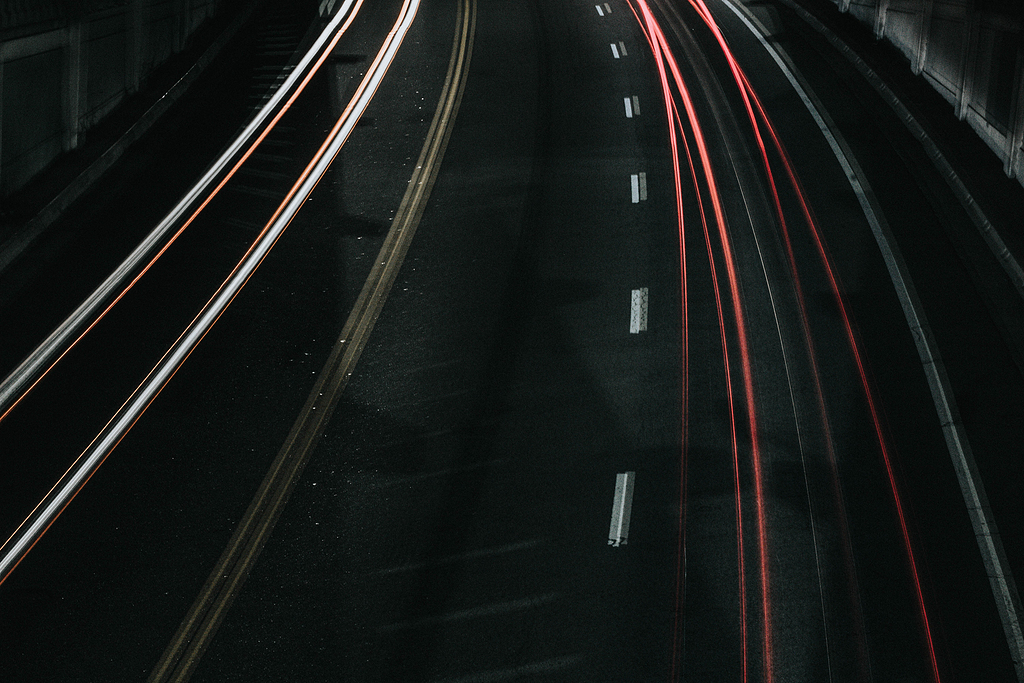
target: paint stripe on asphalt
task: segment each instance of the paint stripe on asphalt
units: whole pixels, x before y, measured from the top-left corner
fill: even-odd
[[[641,172],[639,175],[639,197],[640,201],[645,201],[647,198],[647,178],[645,172]]]
[[[619,51],[622,56],[627,56],[627,53],[628,54],[623,41],[619,41]]]
[[[639,178],[637,174],[631,174],[630,178],[631,186],[631,199],[632,203],[637,203],[640,201],[639,188]]]
[[[595,5],[596,10],[599,15],[600,16],[604,17],[604,12],[601,7],[600,5]]]
[[[648,287],[632,290],[631,299],[630,330],[631,335],[647,330],[648,308]]]
[[[635,116],[640,116],[640,109],[639,100],[638,96],[633,96],[632,99],[633,111]]]
[[[610,47],[614,58],[617,59],[620,57],[619,51],[617,47],[614,43],[610,43]]]
[[[625,114],[627,118],[633,118],[633,112],[632,103],[629,97],[624,97]]]
[[[608,544],[614,547],[627,544],[630,520],[635,472],[625,472],[616,474],[616,482],[611,517]]]

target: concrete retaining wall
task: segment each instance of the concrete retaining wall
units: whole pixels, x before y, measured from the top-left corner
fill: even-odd
[[[189,36],[218,8],[221,0],[0,0],[0,196],[6,196],[23,185],[59,154],[77,147],[82,133],[111,111],[125,96],[137,90],[151,72],[184,46]]]
[[[954,107],[958,116],[969,123],[1001,159],[1006,173],[1024,183],[1024,23],[1019,12],[1013,13],[1013,4],[990,0],[832,0],[842,10],[873,26],[876,37],[888,39],[910,58],[912,71],[924,76]]]

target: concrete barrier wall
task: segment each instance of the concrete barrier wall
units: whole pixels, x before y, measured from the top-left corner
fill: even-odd
[[[1002,160],[1006,174],[1024,183],[1024,22],[1019,11],[1013,12],[1013,3],[994,0],[832,0],[842,10],[873,26],[876,37],[888,39],[909,58],[914,72],[922,74],[953,107],[960,118],[967,121]]]
[[[82,133],[109,113],[125,96],[138,90],[150,73],[185,45],[189,36],[219,7],[221,0],[0,0],[0,196],[5,196],[21,187],[59,154],[77,147]]]

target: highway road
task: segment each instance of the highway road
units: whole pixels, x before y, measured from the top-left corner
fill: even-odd
[[[0,275],[0,374],[24,383],[0,408],[0,538],[0,681],[779,681],[1020,681],[1024,675],[1016,586],[1024,566],[1020,441],[1024,438],[1024,291],[1015,280],[1024,190],[965,152],[952,118],[908,77],[889,81],[963,178],[963,198],[863,69],[885,69],[891,48],[867,44],[855,25],[786,0],[569,0],[388,0],[324,4],[265,0],[222,56],[129,156]],[[235,139],[245,142],[195,201],[72,334],[51,370],[26,372],[18,364],[121,263]],[[979,206],[1011,256],[999,260],[970,207]],[[828,41],[832,30],[864,52],[859,66]],[[271,94],[303,81],[287,107]],[[237,138],[265,105],[266,122]],[[248,257],[254,269],[222,282]]]

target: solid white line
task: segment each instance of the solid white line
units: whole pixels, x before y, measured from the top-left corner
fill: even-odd
[[[604,17],[604,12],[601,7],[600,5],[595,5],[596,10],[599,15],[600,16]]]
[[[901,304],[924,370],[951,458],[987,573],[1019,681],[1024,682],[1024,636],[1020,623],[1021,604],[1011,570],[1006,564],[1002,541],[987,501],[987,497],[945,368],[917,293],[898,245],[858,162],[835,124],[811,89],[796,72],[787,54],[776,49],[753,23],[756,19],[749,17],[730,0],[726,0],[727,6],[747,27],[778,65],[815,121],[843,169],[875,237]]]
[[[630,178],[631,180],[631,191],[632,203],[637,203],[640,201],[639,190],[639,182],[637,174],[631,174]]]
[[[627,56],[627,51],[623,41],[619,41],[619,52],[620,52],[622,56]]]
[[[631,512],[635,472],[627,472],[617,474],[611,517],[608,544],[615,548],[627,544]]]
[[[647,199],[647,178],[645,172],[641,172],[639,175],[639,198],[642,202]]]
[[[624,97],[625,112],[626,118],[632,118],[633,116],[632,104],[629,97]]]
[[[613,56],[617,60],[620,56],[617,46],[613,43],[610,44],[610,45]]]
[[[630,333],[635,334],[647,330],[648,312],[648,288],[645,287],[631,291]]]
[[[639,100],[638,96],[633,96],[632,99],[633,111],[635,116],[640,116],[640,109]]]

